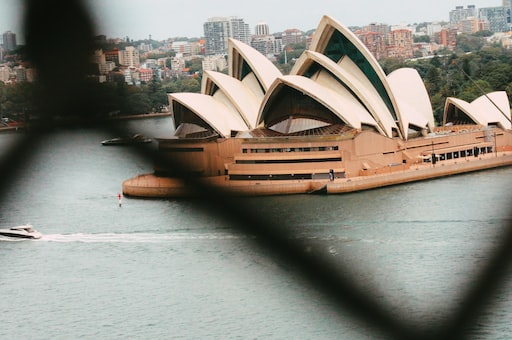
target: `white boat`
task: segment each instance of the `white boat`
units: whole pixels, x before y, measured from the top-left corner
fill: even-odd
[[[18,238],[34,239],[38,239],[42,237],[42,234],[34,229],[32,226],[27,224],[28,225],[23,225],[7,228],[9,229],[0,229],[0,236],[4,236]]]
[[[111,145],[133,145],[138,144],[151,143],[152,142],[152,138],[146,137],[140,134],[134,134],[133,136],[125,137],[118,137],[102,141],[101,144],[106,146]]]

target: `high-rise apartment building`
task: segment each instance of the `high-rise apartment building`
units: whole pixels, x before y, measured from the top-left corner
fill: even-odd
[[[250,44],[251,34],[250,29],[248,24],[245,23],[243,19],[235,18],[237,17],[232,17],[229,22],[230,24],[230,37],[231,37],[246,44]]]
[[[3,40],[3,47],[5,51],[9,51],[13,50],[17,48],[16,38],[16,34],[10,31],[5,31],[2,36]]]
[[[450,11],[449,14],[450,24],[456,25],[457,24],[462,20],[464,20],[473,17],[477,17],[477,11],[475,6],[473,5],[468,5],[466,9],[462,6],[456,6],[455,10]]]
[[[255,31],[254,35],[257,36],[266,36],[270,35],[269,25],[263,22],[259,22],[255,27]]]
[[[508,11],[506,7],[500,6],[498,7],[488,7],[479,9],[479,16],[480,20],[489,21],[490,32],[505,32],[509,30],[509,25],[507,22]]]
[[[203,25],[205,40],[205,52],[207,55],[226,54],[228,47],[228,39],[233,38],[247,44],[250,44],[250,29],[248,24],[244,23],[244,20],[236,17],[214,17],[209,19]]]
[[[281,44],[281,40],[278,42],[276,42],[276,36],[270,34],[270,30],[268,24],[261,22],[255,26],[255,33],[252,37],[250,45],[262,54],[268,57],[273,57],[277,54],[282,52]]]
[[[510,0],[502,0],[502,6],[505,7],[506,13],[506,20],[509,27],[509,31],[512,24],[512,1]]]

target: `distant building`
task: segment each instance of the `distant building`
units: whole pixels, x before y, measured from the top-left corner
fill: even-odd
[[[506,11],[506,19],[507,23],[509,26],[509,31],[511,26],[512,28],[512,1],[510,0],[502,0],[502,6],[505,7]]]
[[[304,39],[302,30],[297,29],[286,29],[282,34],[282,40],[283,46],[286,46],[291,44],[295,44],[302,43]]]
[[[249,25],[245,23],[243,19],[235,18],[237,17],[232,17],[229,22],[230,24],[230,37],[248,44],[250,43],[251,34],[250,30]]]
[[[3,40],[3,49],[8,52],[9,51],[11,51],[17,48],[16,38],[16,34],[10,31],[5,31],[2,36]]]
[[[170,58],[170,66],[171,76],[173,77],[177,77],[181,76],[182,73],[186,66],[185,60],[183,58],[177,57],[174,57]]]
[[[456,6],[455,10],[453,10],[449,12],[449,16],[450,24],[455,25],[456,25],[462,20],[469,19],[467,18],[473,17],[477,17],[477,11],[475,6],[473,5],[468,5],[466,9],[462,6]]]
[[[225,55],[217,55],[215,56],[206,56],[202,61],[202,67],[203,71],[218,71],[220,72],[226,70],[228,66],[227,61]]]
[[[282,49],[282,40],[276,43],[276,38],[274,35],[270,34],[270,30],[268,24],[261,22],[256,25],[255,29],[255,33],[252,37],[250,45],[252,47],[258,51],[262,54],[268,57],[272,57],[276,54],[281,53]]]
[[[138,49],[139,51],[148,52],[152,50],[153,50],[153,45],[151,44],[141,43],[140,45],[139,43]]]
[[[377,60],[387,57],[387,35],[380,32],[370,31],[364,32],[354,32],[357,36],[363,43]]]
[[[471,17],[473,18],[468,18],[460,21],[459,24],[459,31],[463,33],[472,34],[477,32],[480,31],[480,20],[475,17]]]
[[[106,62],[110,61],[113,62],[117,67],[119,64],[119,51],[116,47],[114,50],[110,51],[108,51],[104,53]]]
[[[380,33],[380,34],[385,36],[389,33],[390,29],[390,26],[386,24],[375,23],[371,23],[368,25],[363,27],[362,32],[365,33],[371,33],[369,32],[376,33]]]
[[[276,54],[276,49],[275,38],[273,35],[268,35],[264,36],[253,36],[250,45],[252,47],[262,54],[266,56]]]
[[[442,27],[443,26],[439,23],[435,22],[427,25],[426,30],[426,32],[428,36],[432,36],[437,33],[441,31]]]
[[[387,57],[400,58],[405,59],[413,57],[413,38],[412,31],[408,29],[396,29],[398,30],[393,30],[388,34],[389,40],[388,50]]]
[[[116,66],[114,62],[112,61],[106,61],[103,63],[99,63],[98,66],[100,75],[106,75],[108,74],[115,69]]]
[[[495,32],[505,32],[509,30],[509,24],[507,21],[507,17],[509,14],[506,7],[501,6],[497,7],[488,7],[479,9],[479,18],[489,22],[490,31]]]
[[[198,55],[202,53],[202,47],[200,42],[178,41],[173,41],[171,44],[171,48],[176,54],[180,54],[184,56],[187,56]]]
[[[254,35],[257,36],[266,36],[270,35],[269,25],[263,22],[259,22],[255,27],[255,31]]]
[[[140,65],[140,59],[139,52],[135,47],[131,46],[127,46],[124,50],[118,52],[119,54],[119,64],[124,66],[133,67],[139,67]]]
[[[228,39],[233,38],[248,44],[250,43],[250,30],[248,24],[244,23],[244,20],[236,17],[213,17],[208,19],[203,25],[205,40],[205,51],[207,55],[226,54],[228,46]]]
[[[0,82],[7,83],[9,82],[11,77],[11,73],[9,67],[5,65],[1,65],[3,66],[0,66]]]
[[[152,69],[153,70],[157,68],[158,67],[158,63],[156,59],[153,59],[149,58],[145,60],[143,67],[144,68]]]
[[[14,69],[15,76],[16,82],[23,82],[27,81],[27,79],[26,68],[22,66],[16,66]]]
[[[149,83],[152,79],[154,75],[154,71],[148,68],[141,68],[139,69],[138,70],[139,80],[142,82]]]
[[[435,42],[441,45],[450,50],[454,50],[456,46],[457,30],[458,29],[442,29],[441,31],[437,33],[434,37]]]

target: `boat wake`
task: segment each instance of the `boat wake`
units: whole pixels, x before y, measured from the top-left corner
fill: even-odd
[[[127,233],[123,234],[119,233],[102,233],[92,234],[77,233],[73,234],[47,234],[37,241],[68,243],[76,242],[83,243],[160,243],[191,240],[216,240],[239,239],[241,236],[224,233],[170,233],[166,234],[152,233]]]

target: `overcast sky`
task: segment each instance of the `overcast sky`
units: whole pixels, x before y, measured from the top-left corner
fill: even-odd
[[[257,23],[264,22],[268,24],[271,32],[278,32],[290,28],[297,28],[304,31],[315,28],[323,15],[329,15],[347,26],[360,26],[375,22],[389,24],[411,23],[437,21],[448,21],[450,11],[459,6],[475,5],[477,8],[501,6],[502,0],[421,0],[298,0],[290,1],[268,0],[249,1],[243,0],[198,0],[194,1],[152,0],[85,0],[91,9],[91,16],[96,24],[98,34],[104,34],[110,38],[127,36],[133,40],[146,39],[151,35],[152,39],[161,40],[171,37],[199,37],[203,35],[203,23],[213,16],[235,16],[243,19],[249,25],[252,33]],[[23,33],[19,18],[22,14],[21,0],[0,0],[0,33],[10,30],[19,36],[18,41],[23,42]]]

